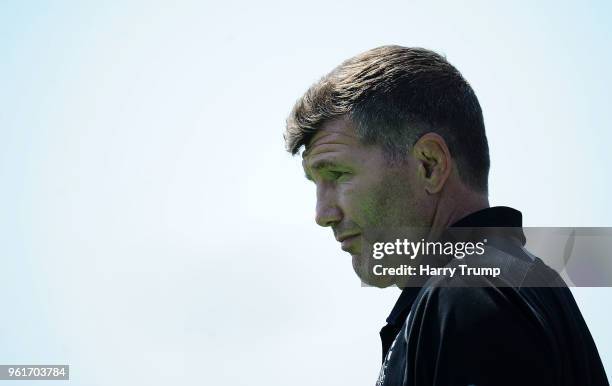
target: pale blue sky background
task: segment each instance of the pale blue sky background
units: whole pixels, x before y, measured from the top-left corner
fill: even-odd
[[[315,1],[304,2],[108,1],[3,1],[0,5],[0,181],[0,303],[5,308],[0,323],[0,363],[70,363],[73,385],[195,384],[268,385],[338,385],[372,385],[377,377],[380,355],[378,332],[399,291],[362,288],[350,266],[350,257],[340,251],[329,230],[318,229],[313,222],[314,188],[303,179],[298,160],[283,153],[283,122],[296,98],[313,82],[344,59],[372,47],[390,43],[431,48],[446,55],[472,84],[483,106],[492,155],[491,203],[521,208],[527,226],[612,226],[610,198],[612,54],[610,49],[612,9],[609,2],[511,2]],[[608,372],[612,374],[611,289],[574,289],[574,293],[595,338]]]

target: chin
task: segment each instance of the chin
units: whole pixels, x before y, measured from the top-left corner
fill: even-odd
[[[388,276],[384,275],[378,276],[373,274],[372,267],[369,263],[369,259],[364,259],[359,255],[352,255],[352,263],[354,271],[361,281],[363,285],[376,287],[379,288],[385,288],[396,284],[393,277]]]

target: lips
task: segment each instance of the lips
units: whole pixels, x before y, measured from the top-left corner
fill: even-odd
[[[355,233],[351,234],[347,233],[342,235],[341,235],[337,237],[336,238],[338,242],[342,242],[347,239],[358,235],[358,233]]]
[[[360,235],[361,234],[354,234],[352,235],[348,235],[339,237],[338,240],[341,244],[341,249],[348,252],[354,252],[352,250],[356,243]]]

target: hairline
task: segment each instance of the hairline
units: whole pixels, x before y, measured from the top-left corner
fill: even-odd
[[[314,138],[323,128],[328,123],[339,120],[344,120],[353,126],[356,133],[356,137],[360,144],[367,146],[367,145],[378,146],[382,151],[387,166],[395,166],[399,163],[401,164],[407,160],[408,151],[413,148],[416,142],[429,131],[421,134],[410,144],[408,144],[402,156],[397,149],[387,146],[376,138],[369,141],[368,140],[365,134],[358,129],[358,123],[350,116],[351,112],[323,119],[317,124],[315,129],[303,136],[302,140],[298,142],[300,145],[296,147],[296,152],[293,154],[297,154],[302,147],[304,149],[301,154],[301,158],[304,159],[308,156],[308,152],[312,149],[311,145]],[[442,135],[443,141],[448,142]]]

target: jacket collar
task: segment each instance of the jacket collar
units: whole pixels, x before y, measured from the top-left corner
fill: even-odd
[[[520,211],[506,206],[497,206],[495,207],[486,208],[470,214],[451,225],[454,228],[507,228],[512,228],[510,231],[524,246],[525,242],[525,237],[522,231],[522,215]],[[421,287],[405,287],[402,292],[386,320],[388,324],[399,327],[403,324],[407,317],[414,301]]]

